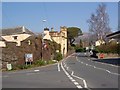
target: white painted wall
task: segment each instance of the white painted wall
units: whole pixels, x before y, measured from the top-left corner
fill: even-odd
[[[6,43],[4,41],[0,41],[0,47],[6,47]]]
[[[12,35],[0,36],[8,42],[17,42],[17,46],[20,46],[21,45],[21,41],[22,41],[31,36],[30,34],[15,34],[17,35]],[[17,36],[17,39],[14,39],[14,36]]]
[[[49,31],[44,31],[44,35],[43,39],[46,39],[52,41],[50,34],[49,36]]]
[[[67,28],[60,28],[60,33],[59,37],[57,33],[56,32],[54,36],[50,36],[49,33],[49,31],[44,31],[45,37],[44,35],[43,39],[51,40],[51,39],[55,41],[57,43],[61,45],[61,54],[64,56],[66,56],[67,52]],[[64,49],[65,47],[65,51]],[[63,50],[64,50],[64,51],[63,52]]]
[[[95,46],[100,46],[100,45],[105,43],[105,41],[101,40],[99,40],[95,42]]]

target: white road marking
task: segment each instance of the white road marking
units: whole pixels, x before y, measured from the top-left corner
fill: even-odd
[[[116,67],[120,67],[115,65],[109,64],[108,64],[100,62],[96,62],[94,63],[98,63],[111,66]]]
[[[58,72],[60,72],[60,66],[58,62]]]
[[[79,85],[79,83],[78,82],[74,82],[75,85]]]
[[[72,82],[75,82],[74,78],[73,80],[72,78]]]
[[[91,66],[93,65],[89,65],[87,66]]]
[[[109,70],[105,70],[109,73],[111,72]]]
[[[38,72],[40,70],[35,70],[33,71]]]
[[[76,56],[76,60],[83,64],[88,65],[86,66],[91,66],[91,67],[105,71],[111,74],[118,75],[120,75],[120,74],[116,73],[114,73],[106,69],[101,68],[94,66],[91,65],[86,63],[80,62],[77,58]],[[109,65],[110,64],[105,64],[105,65]],[[105,63],[100,63],[103,64]],[[99,63],[98,61],[97,63]],[[111,66],[112,65],[110,65],[110,66]],[[117,67],[117,66],[116,65],[116,67]]]
[[[87,84],[85,80],[83,80],[84,86],[86,88],[88,88]]]
[[[76,78],[82,80],[84,84],[84,88],[88,88],[86,81],[82,78],[74,75],[74,72],[72,71],[71,75]]]
[[[89,58],[88,60],[90,60]]]
[[[64,67],[66,67],[66,64],[64,62]]]
[[[71,77],[70,78],[71,80],[75,80]]]
[[[67,67],[67,70],[69,70],[69,67]]]
[[[75,84],[77,88],[84,88],[80,85],[79,84],[79,83],[74,80],[65,69],[62,64],[62,61],[61,63],[61,67],[66,75],[68,76],[71,81]]]

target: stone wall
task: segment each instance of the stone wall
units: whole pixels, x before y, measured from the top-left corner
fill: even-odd
[[[54,42],[48,41],[46,41],[47,47],[48,48],[43,48],[42,41],[41,37],[39,36],[32,36],[30,37],[25,40],[21,42],[21,46],[16,46],[16,43],[14,42],[6,42],[6,47],[0,49],[2,49],[2,57],[0,57],[2,61],[2,68],[6,68],[6,64],[8,63],[15,67],[19,65],[24,65],[25,63],[25,54],[33,54],[33,63],[37,60],[50,60],[54,58],[50,56],[54,56],[54,53],[57,52],[55,51],[59,49],[60,51],[60,48],[58,44]]]
[[[33,54],[33,62],[35,62],[37,60],[41,59],[41,52],[42,54],[41,45],[42,47],[41,42],[41,38],[39,37],[32,36],[30,37],[25,40],[21,42],[21,46],[16,46],[16,43],[11,42],[7,42],[6,45],[6,47],[0,49],[2,49],[2,68],[6,68],[6,64],[9,63],[13,65],[13,66],[25,64],[25,54],[29,54],[29,53]]]

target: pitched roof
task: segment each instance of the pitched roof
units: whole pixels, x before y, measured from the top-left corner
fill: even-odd
[[[117,31],[113,33],[107,35],[106,37],[108,37],[116,35],[120,35],[120,30],[118,31]]]
[[[8,35],[21,34],[23,33],[28,34],[35,34],[29,30],[23,26],[24,27],[18,27],[12,28],[2,29],[2,36]]]
[[[5,41],[5,39],[3,39],[0,35],[0,41]]]

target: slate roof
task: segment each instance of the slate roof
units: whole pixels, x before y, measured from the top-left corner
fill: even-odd
[[[107,35],[106,37],[108,37],[116,35],[120,35],[120,30],[118,31],[117,31],[113,33]]]
[[[14,27],[16,28],[12,28],[2,29],[2,36],[9,35],[22,34],[22,33],[29,34],[34,34],[34,33],[26,28],[25,29],[24,31],[23,28],[24,27]]]

